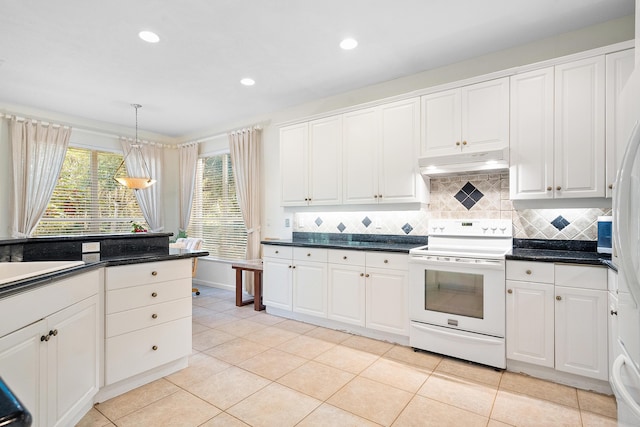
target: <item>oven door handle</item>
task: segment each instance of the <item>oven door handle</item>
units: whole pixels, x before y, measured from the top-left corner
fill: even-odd
[[[429,332],[447,336],[453,338],[462,339],[466,341],[475,341],[480,343],[489,344],[502,345],[504,342],[494,337],[488,337],[484,338],[473,335],[467,335],[461,336],[457,334],[450,332],[445,331],[441,329],[429,328],[412,322],[412,326],[418,329],[421,329]]]

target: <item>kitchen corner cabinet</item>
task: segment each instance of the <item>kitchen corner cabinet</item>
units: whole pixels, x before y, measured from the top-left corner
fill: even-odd
[[[606,182],[606,197],[612,197],[614,183],[615,183],[618,168],[622,160],[627,141],[624,136],[618,134],[618,127],[616,124],[618,113],[618,101],[620,92],[624,87],[634,68],[634,48],[605,55],[606,67]]]
[[[601,267],[520,261],[507,261],[507,358],[553,368],[560,371],[606,381],[608,377],[607,298],[607,270]]]
[[[419,147],[420,129],[420,105],[418,97],[343,114],[343,204],[378,204],[391,203],[426,202],[427,198],[426,186],[418,170],[417,160]]]
[[[339,205],[342,201],[342,116],[333,116],[317,120],[280,128],[281,206],[332,205]]]
[[[509,147],[509,77],[498,79],[422,96],[422,135],[421,156],[445,156],[463,153],[475,153],[490,150],[501,150]]]
[[[26,307],[28,303],[64,307],[38,321],[0,338],[0,375],[33,416],[33,426],[63,426],[74,425],[90,407],[99,388],[99,306],[98,288],[100,279],[97,270],[11,297],[0,302],[3,314],[10,315],[10,310],[4,304]]]
[[[111,385],[147,371],[190,355],[192,350],[191,335],[191,259],[186,259],[108,267],[105,274],[105,385]]]
[[[537,199],[605,197],[605,56],[598,56],[516,75],[511,77],[511,96],[510,195],[512,200]]]

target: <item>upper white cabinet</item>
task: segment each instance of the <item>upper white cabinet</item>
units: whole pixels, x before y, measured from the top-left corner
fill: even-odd
[[[281,128],[280,133],[281,200],[282,206],[323,205],[332,205],[341,204],[342,197],[342,116],[333,116],[325,118]]]
[[[504,149],[509,146],[509,78],[502,78],[450,90],[422,96],[422,135],[421,156],[439,156],[454,155],[460,153],[474,153],[483,151]]]
[[[621,51],[606,55],[606,118],[605,122],[606,130],[606,197],[612,197],[613,187],[617,173],[627,141],[622,137],[618,135],[618,130],[616,124],[616,118],[618,115],[618,98],[621,91],[626,83],[634,68],[634,48],[629,50]]]
[[[418,97],[383,105],[373,108],[343,114],[343,203],[349,204],[426,202],[427,194],[425,184],[417,169],[417,160],[420,132],[420,105]]]
[[[605,65],[603,55],[517,75],[511,77],[511,98],[510,191],[511,199],[538,199],[604,197],[604,166],[605,144],[604,131]]]

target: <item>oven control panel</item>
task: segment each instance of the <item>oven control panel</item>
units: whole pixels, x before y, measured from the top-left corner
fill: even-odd
[[[453,236],[486,237],[512,237],[513,233],[513,229],[511,220],[474,219],[464,220],[436,219],[431,219],[428,226],[429,231],[429,235]]]

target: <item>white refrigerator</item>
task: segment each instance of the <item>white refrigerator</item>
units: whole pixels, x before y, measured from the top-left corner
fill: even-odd
[[[617,354],[610,373],[610,383],[616,397],[618,408],[618,426],[640,426],[640,110],[639,106],[640,94],[640,69],[636,67],[625,88],[629,101],[624,110],[626,123],[622,127],[627,129],[632,128],[631,135],[626,144],[615,187],[613,208],[614,260],[618,268],[618,337],[615,348]]]

